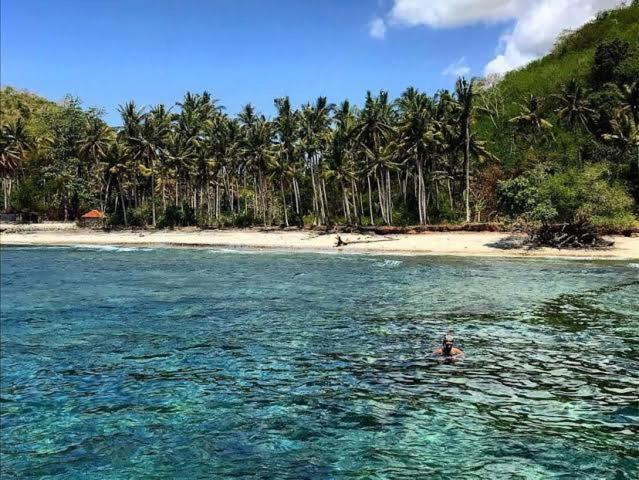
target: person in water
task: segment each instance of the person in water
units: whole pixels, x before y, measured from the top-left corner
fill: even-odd
[[[448,357],[452,357],[462,355],[465,353],[462,350],[454,346],[454,337],[453,333],[450,329],[444,338],[443,337],[442,343],[442,347],[436,350],[435,354]]]

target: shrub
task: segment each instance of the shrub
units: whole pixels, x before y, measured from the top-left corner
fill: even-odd
[[[11,204],[16,210],[28,212],[43,212],[46,210],[43,203],[41,188],[35,185],[31,179],[27,179],[17,184],[11,195]]]
[[[146,206],[142,206],[137,208],[130,208],[127,212],[129,226],[134,227],[145,227],[146,225],[151,223],[151,213],[150,209]]]
[[[402,202],[398,202],[394,204],[393,213],[393,225],[402,226],[407,226],[416,224],[419,221],[415,217],[414,211],[410,210],[407,205]]]
[[[238,214],[234,216],[233,221],[233,226],[243,228],[249,227],[254,225],[255,221],[253,214],[250,210],[245,213]]]
[[[608,181],[608,172],[607,167],[601,164],[594,164],[581,169],[573,168],[548,177],[547,181],[542,184],[541,189],[542,195],[557,209],[559,221],[597,223],[602,226],[613,220],[618,223],[625,218],[631,218],[632,200],[620,184]]]
[[[623,61],[628,57],[630,50],[630,43],[623,41],[615,40],[611,42],[606,42],[599,45],[595,52],[593,64],[591,71],[591,76],[592,82],[596,85],[602,85],[609,82],[613,82],[617,80],[619,76],[619,68]]]
[[[608,180],[608,169],[600,163],[580,168],[570,168],[557,172],[553,172],[547,168],[539,167],[525,175],[499,184],[498,195],[503,208],[513,218],[520,216],[531,222],[540,222],[545,224],[553,222],[580,223],[588,223],[598,227],[621,229],[632,225],[633,217],[631,212],[632,200],[622,185]]]

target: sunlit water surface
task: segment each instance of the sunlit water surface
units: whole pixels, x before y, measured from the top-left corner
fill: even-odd
[[[627,262],[607,263],[566,261],[427,258],[237,252],[220,250],[93,248],[24,248],[1,250],[1,469],[3,478],[313,478],[635,478],[639,467],[639,265]],[[440,362],[430,354],[448,327],[454,328],[467,359],[453,364]]]

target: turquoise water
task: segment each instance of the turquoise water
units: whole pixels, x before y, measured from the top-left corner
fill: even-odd
[[[110,479],[147,478],[289,478],[293,479],[418,478],[636,478],[639,461],[639,265],[631,263],[391,257],[237,252],[199,249],[29,248],[1,249],[1,478]],[[454,363],[441,362],[430,354],[447,328],[453,328],[467,359]]]

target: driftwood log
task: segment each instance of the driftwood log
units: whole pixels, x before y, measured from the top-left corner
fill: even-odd
[[[530,238],[527,244],[531,247],[548,247],[562,249],[582,249],[587,248],[591,249],[604,248],[609,248],[613,246],[614,242],[603,239],[592,226],[584,223],[576,223],[574,224],[560,224],[544,225],[529,233]]]

